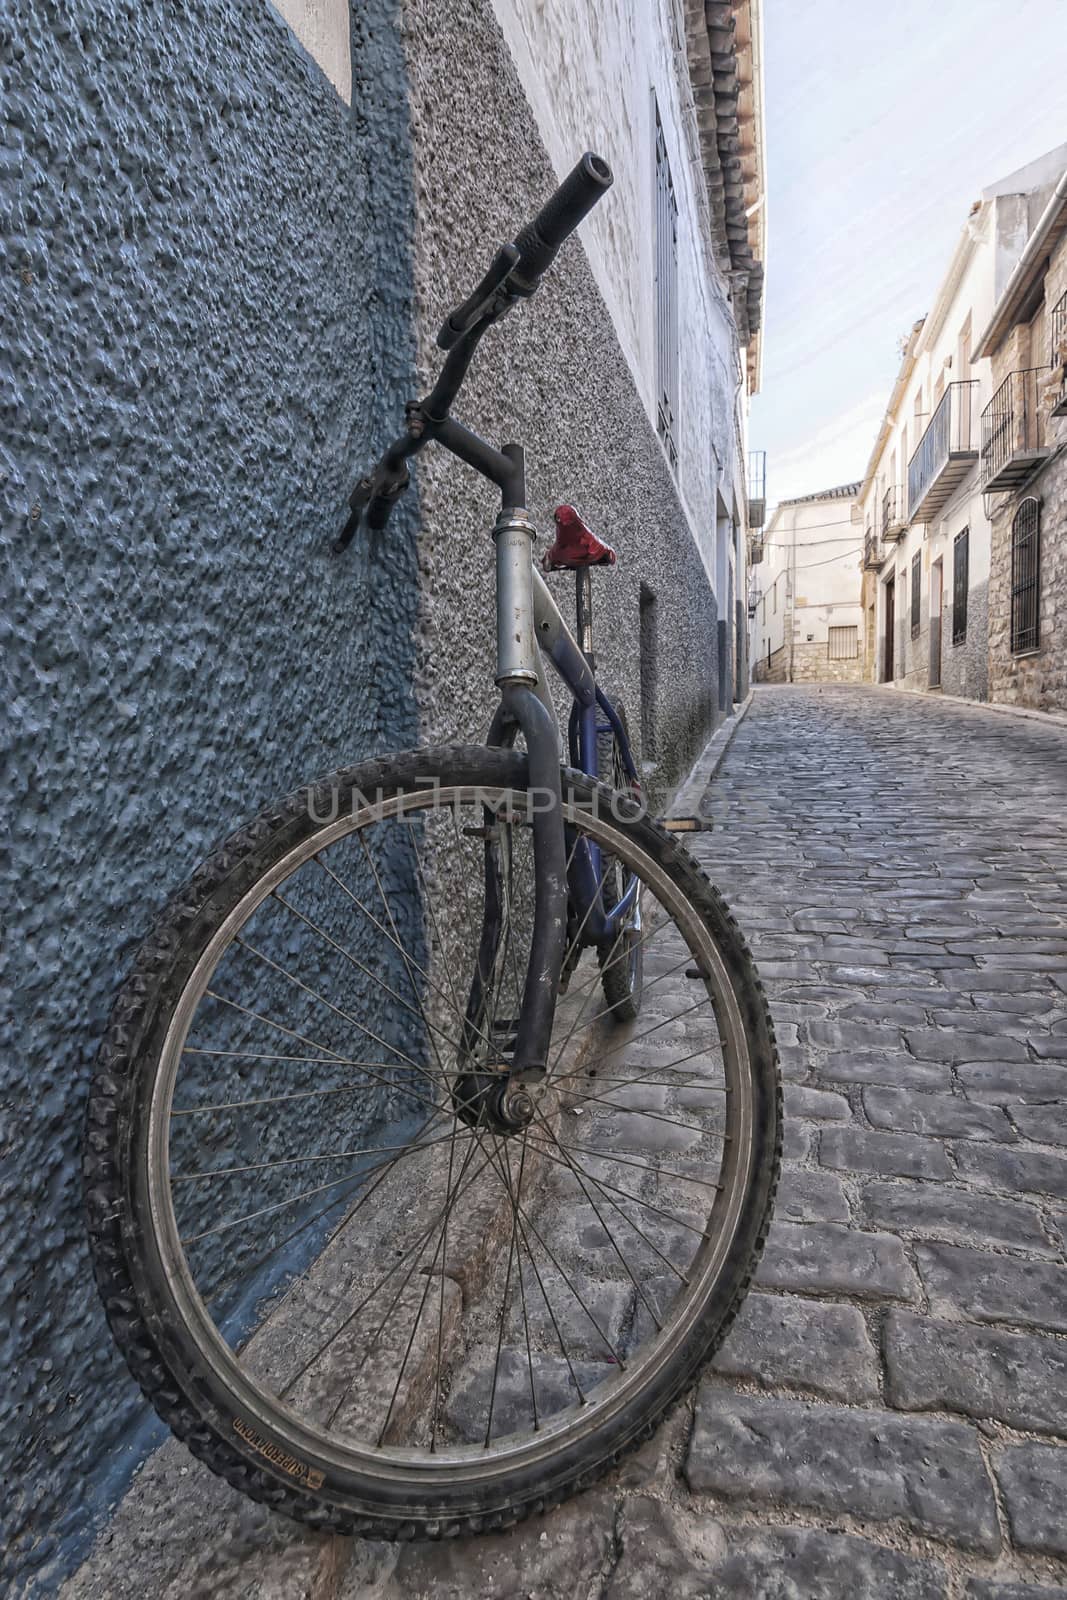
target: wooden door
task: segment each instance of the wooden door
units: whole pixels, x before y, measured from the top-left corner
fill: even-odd
[[[885,630],[883,652],[883,665],[882,682],[892,682],[894,675],[894,646],[896,622],[895,617],[895,579],[891,578],[885,585]]]

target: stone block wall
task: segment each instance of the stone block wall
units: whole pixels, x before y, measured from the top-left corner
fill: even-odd
[[[804,642],[794,644],[793,665],[793,681],[799,683],[821,682],[842,683],[858,683],[863,681],[863,658],[861,653],[847,660],[830,660],[826,642]]]
[[[1010,495],[998,495],[993,502],[989,613],[990,696],[994,701],[1050,711],[1067,709],[1067,432],[1067,419],[1050,417],[1054,383],[1050,369],[1050,381],[1040,386],[1039,402],[1045,409],[1045,438],[1054,450],[1049,462],[1032,480]],[[1040,503],[1040,566],[1039,643],[1035,651],[1015,656],[1011,649],[1012,523],[1023,498],[1034,495]],[[1049,365],[1047,318],[1041,349],[1031,349],[1026,325],[1014,327],[993,356],[994,383],[1000,384],[1012,370]],[[1047,314],[1067,289],[1067,239],[1054,251],[1045,280],[1045,305]]]
[[[764,655],[755,664],[753,673],[754,681],[769,683],[783,683],[787,681],[788,662],[786,648],[782,646],[771,654],[769,659]]]

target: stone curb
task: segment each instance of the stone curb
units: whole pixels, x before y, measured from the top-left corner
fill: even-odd
[[[1067,714],[1041,711],[1035,709],[991,702],[977,701],[960,696],[948,695],[939,690],[928,691],[882,684],[850,685],[849,687],[861,687],[887,694],[903,694],[932,703],[942,702],[969,708],[974,710],[1030,720],[1067,731]]]
[[[679,786],[665,813],[669,816],[695,816],[700,814],[700,803],[710,783],[718,770],[739,727],[749,710],[753,699],[753,690],[750,688],[745,700],[740,703],[734,713],[722,723],[709,740],[687,776]]]

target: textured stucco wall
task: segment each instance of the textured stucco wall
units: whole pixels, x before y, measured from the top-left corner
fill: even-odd
[[[150,1435],[136,1432],[147,1416],[107,1335],[84,1248],[77,1153],[89,1063],[120,973],[154,909],[220,834],[307,774],[380,747],[413,743],[417,724],[409,681],[416,585],[411,543],[400,536],[377,563],[362,551],[339,563],[326,550],[358,462],[394,421],[411,369],[410,170],[395,29],[377,5],[358,7],[354,117],[263,0],[191,0],[187,5],[17,2],[0,20],[4,128],[1,242],[6,352],[0,364],[0,556],[3,590],[5,801],[12,843],[2,862],[6,957],[0,1094],[5,1116],[0,1266],[4,1287],[0,1467],[4,1488],[5,1593],[39,1589],[75,1552]]]
[[[988,626],[988,581],[970,587],[968,595],[966,636],[958,643],[953,643],[953,612],[951,591],[947,593],[942,632],[942,688],[945,693],[982,701],[988,699],[989,667]]]
[[[46,1592],[79,1552],[157,1430],[129,1382],[98,1310],[83,1239],[77,1156],[87,1072],[117,981],[156,907],[222,833],[311,772],[421,737],[481,736],[492,704],[492,491],[447,455],[427,455],[384,540],[334,560],[326,550],[353,477],[395,430],[405,400],[421,389],[440,317],[556,180],[488,0],[453,0],[447,31],[430,0],[353,6],[352,113],[274,11],[260,0],[192,0],[187,7],[23,4],[0,27],[5,81],[3,292],[12,302],[9,361],[0,368],[0,580],[13,600],[3,623],[10,854],[3,862],[11,1020],[2,1034],[5,1178],[0,1255],[6,1303],[0,1466],[6,1486],[6,1580],[13,1592]],[[531,509],[546,532],[554,502],[573,497],[619,550],[619,568],[595,574],[603,678],[621,690],[640,736],[640,587],[656,595],[656,758],[662,783],[681,773],[715,719],[716,602],[673,481],[584,255],[567,250],[539,297],[489,338],[461,414],[490,437],[527,443]]]
[[[576,242],[561,253],[534,300],[492,331],[483,344],[457,414],[495,442],[517,438],[526,446],[529,509],[547,536],[555,503],[573,499],[619,554],[618,566],[593,572],[596,646],[603,681],[622,693],[636,735],[640,724],[639,592],[643,584],[655,595],[658,642],[655,749],[660,783],[682,773],[712,724],[718,689],[715,655],[715,601],[673,481],[582,249]],[[489,0],[454,0],[452,30],[442,35],[438,7],[429,0],[406,0],[404,11],[416,164],[416,250],[420,361],[431,367],[435,329],[498,245],[537,209],[557,180]],[[492,706],[492,524],[498,501],[494,490],[443,452],[427,451],[417,468],[424,518],[418,559],[428,587],[421,618],[419,688],[423,731],[430,737],[480,737]],[[573,617],[573,580],[563,573],[549,580],[566,616]]]
[[[680,415],[676,418],[677,484],[709,573],[715,570],[715,501],[718,488],[729,502],[738,467],[734,424],[735,394],[740,373],[732,314],[721,277],[709,269],[709,254],[699,226],[696,126],[684,59],[684,36],[672,30],[671,5],[613,0],[494,0],[493,6],[539,134],[560,177],[586,147],[600,150],[610,161],[617,177],[610,201],[599,206],[583,230],[596,279],[653,429],[657,410],[656,372],[654,182],[654,103],[660,116],[678,208],[677,236]],[[721,614],[727,599],[720,585],[717,595]]]

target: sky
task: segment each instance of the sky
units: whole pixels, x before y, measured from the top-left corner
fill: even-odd
[[[929,308],[972,203],[983,189],[1067,139],[1067,0],[837,0],[764,0],[768,236],[761,392],[751,402],[750,447],[767,450],[767,493],[770,503],[862,478],[899,364],[901,338]]]

